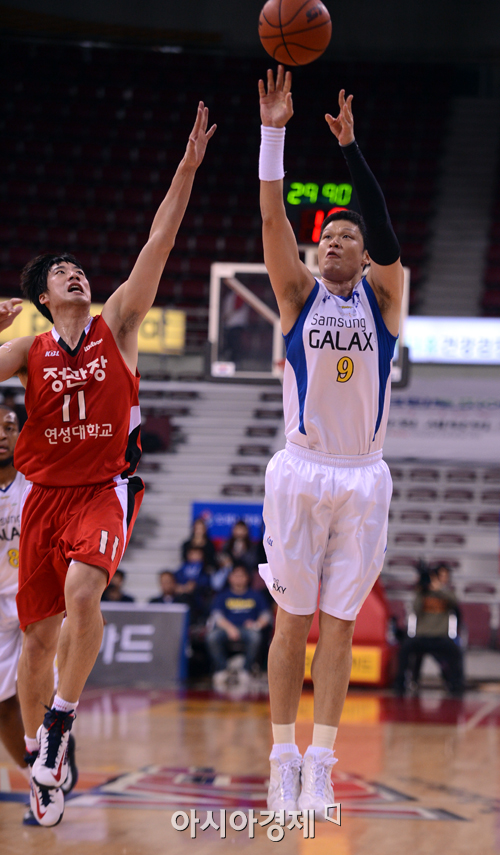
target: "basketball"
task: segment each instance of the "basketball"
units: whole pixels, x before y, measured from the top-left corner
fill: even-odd
[[[264,48],[277,62],[287,65],[305,65],[317,59],[327,49],[331,36],[331,21],[329,11],[320,0],[268,0],[261,11],[259,21],[259,36]]]

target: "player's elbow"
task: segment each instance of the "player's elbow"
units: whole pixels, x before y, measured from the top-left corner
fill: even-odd
[[[163,262],[165,264],[175,244],[175,236],[158,229],[150,234],[148,241],[145,247],[145,249],[149,255],[159,262]]]

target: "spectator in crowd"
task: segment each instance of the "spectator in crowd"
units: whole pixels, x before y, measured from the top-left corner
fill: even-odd
[[[438,579],[441,585],[441,588],[445,591],[450,591],[454,597],[451,585],[451,571],[449,566],[444,562],[440,562],[434,566],[434,572]],[[457,601],[455,607],[455,613],[457,617],[457,629],[460,629],[461,615],[461,611]]]
[[[463,660],[462,651],[456,639],[457,614],[458,606],[456,596],[448,585],[449,579],[449,568],[441,566],[431,570],[421,569],[421,577],[413,607],[416,623],[410,634],[403,641],[400,649],[398,671],[395,687],[397,693],[402,695],[406,692],[407,672],[411,667],[414,676],[415,657],[421,657],[427,653],[431,654],[439,664],[448,687],[452,693],[459,696],[464,691]],[[455,616],[453,637],[450,637],[450,616]]]
[[[176,603],[180,601],[176,591],[177,584],[176,581],[175,573],[169,570],[162,570],[159,574],[159,580],[161,591],[160,595],[150,599],[148,603],[157,604],[161,604]]]
[[[204,557],[203,550],[199,547],[190,547],[187,551],[186,558],[179,569],[175,572],[176,588],[176,594],[190,594],[198,587],[206,587],[208,584],[208,578],[204,568]]]
[[[111,602],[135,602],[135,598],[123,592],[123,586],[126,576],[125,570],[117,569],[110,583],[103,593],[101,600]]]
[[[205,567],[205,571],[210,574],[217,568],[217,562],[216,549],[214,544],[208,535],[205,521],[200,517],[194,521],[190,537],[182,544],[181,553],[182,561],[186,562],[189,549],[194,547],[203,549],[203,562]]]
[[[271,621],[271,613],[261,592],[250,589],[250,575],[246,566],[240,563],[235,565],[228,578],[228,587],[217,595],[213,602],[209,622],[211,626],[207,634],[206,642],[212,665],[214,687],[219,690],[224,688],[228,679],[227,662],[227,648],[230,642],[241,642],[245,658],[243,670],[240,675],[240,685],[246,689],[251,683],[251,669],[257,658],[262,640],[262,631]]]
[[[252,543],[248,526],[244,520],[240,519],[235,522],[232,528],[230,537],[223,548],[223,552],[229,555],[234,566],[239,565],[244,565],[251,574],[256,567],[256,562],[257,550],[255,544]]]
[[[205,571],[204,560],[204,553],[202,547],[191,547],[187,550],[186,559],[175,574],[176,585],[175,590],[178,602],[186,603],[190,608],[190,623],[193,624],[206,619],[209,606],[208,602],[210,594],[210,583],[209,578]]]
[[[213,591],[216,592],[223,590],[226,586],[229,575],[233,568],[233,563],[230,556],[227,554],[222,552],[217,556],[218,565],[217,569],[210,575],[210,584]]]

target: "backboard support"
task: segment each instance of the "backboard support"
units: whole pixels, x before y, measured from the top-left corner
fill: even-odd
[[[282,379],[286,354],[277,305],[265,264],[217,262],[211,265],[209,316],[208,373],[212,379],[221,381],[276,382]],[[392,367],[391,382],[393,387],[402,388],[407,385],[409,376],[408,350],[404,345],[404,325],[408,313],[410,272],[408,268],[404,268],[405,280],[400,332]],[[317,246],[299,246],[299,251],[304,262],[315,276],[319,277],[317,262]]]

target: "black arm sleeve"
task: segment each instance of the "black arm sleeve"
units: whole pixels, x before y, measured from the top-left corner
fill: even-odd
[[[367,250],[372,260],[382,266],[387,266],[397,261],[400,255],[400,247],[391,223],[383,193],[376,179],[364,158],[357,143],[353,141],[350,145],[340,147],[349,168],[354,188],[356,192],[367,231]]]

